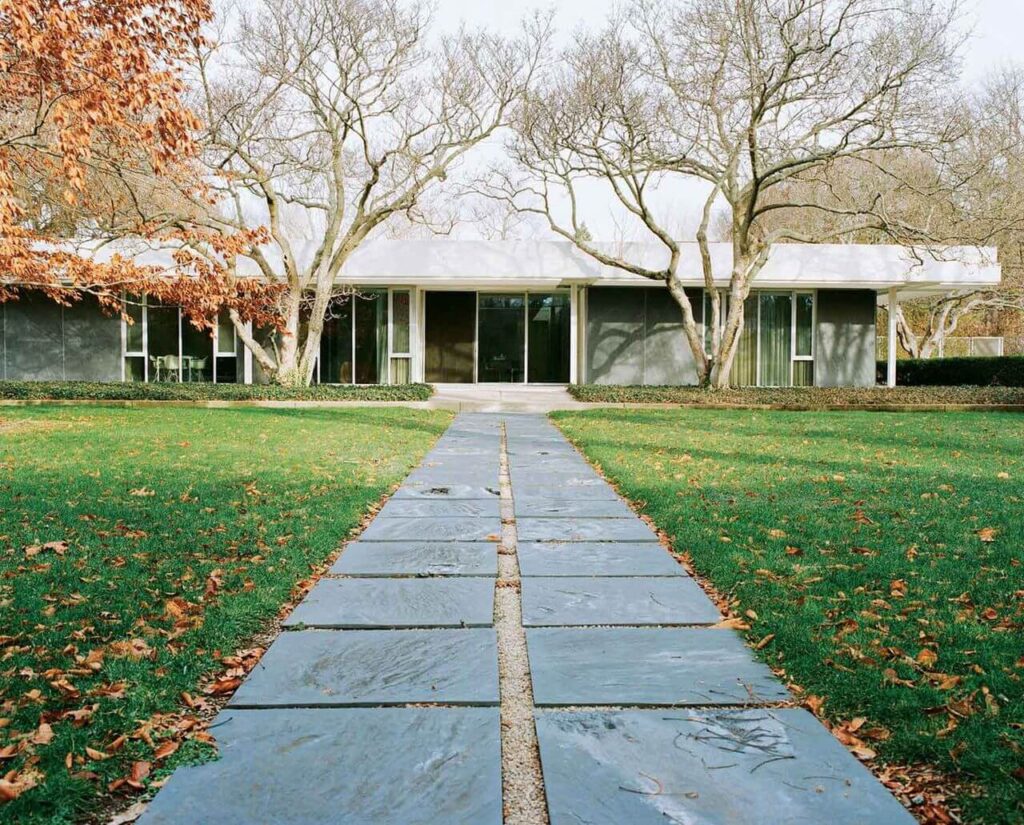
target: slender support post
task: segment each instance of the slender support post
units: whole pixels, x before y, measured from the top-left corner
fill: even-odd
[[[887,387],[895,387],[897,382],[897,323],[896,316],[898,305],[897,289],[894,287],[889,289],[888,298],[888,321],[887,344]]]
[[[251,350],[247,347],[243,345],[242,349],[243,353],[243,384],[253,384],[253,355]],[[246,327],[248,334],[252,336],[252,322],[247,322]]]
[[[579,314],[579,294],[577,285],[570,285],[570,323],[569,342],[570,346],[569,369],[569,384],[578,384],[578,336]]]

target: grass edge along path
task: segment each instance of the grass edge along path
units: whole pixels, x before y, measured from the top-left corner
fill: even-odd
[[[1019,643],[1024,604],[1020,573],[1024,549],[1013,538],[1023,534],[1024,418],[1011,414],[949,414],[805,413],[683,410],[554,412],[552,419],[595,465],[669,537],[675,550],[690,559],[695,570],[726,597],[761,659],[806,691],[802,699],[829,721],[835,734],[892,784],[899,785],[902,773],[885,765],[913,765],[912,787],[930,786],[941,802],[943,775],[962,778],[955,800],[969,822],[1010,823],[1024,822],[1024,658]],[[941,810],[918,806],[915,812],[924,821],[941,822]]]
[[[34,407],[0,411],[0,731],[0,793],[17,798],[0,804],[0,822],[63,823],[98,820],[101,813],[129,805],[181,764],[207,760],[215,754],[204,726],[220,696],[228,696],[263,652],[255,639],[276,621],[282,606],[362,520],[370,507],[407,474],[451,420],[449,413],[403,409],[289,410],[115,409],[88,407]]]

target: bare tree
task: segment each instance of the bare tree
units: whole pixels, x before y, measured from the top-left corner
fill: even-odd
[[[928,242],[928,232],[898,225],[875,198],[850,209],[833,207],[829,229],[812,235],[802,230],[805,211],[829,209],[825,204],[780,196],[786,184],[852,158],[871,164],[899,149],[938,155],[962,132],[960,117],[937,123],[955,76],[959,0],[684,0],[635,0],[600,34],[582,37],[564,54],[562,64],[523,105],[511,147],[517,169],[501,172],[487,190],[522,210],[545,216],[552,230],[600,262],[666,284],[682,310],[684,330],[702,383],[726,387],[743,325],[743,304],[774,243],[821,242],[869,227],[904,242]],[[681,177],[704,181],[708,193],[696,237],[710,306],[708,350],[683,283],[680,243],[656,208],[654,194],[659,187]],[[581,233],[586,205],[578,198],[578,184],[587,179],[603,180],[620,204],[665,250],[665,266],[652,267],[607,250]],[[708,238],[712,215],[725,207],[733,259],[729,273],[714,273]],[[727,279],[725,301],[718,286]]]
[[[512,39],[465,30],[449,35],[431,34],[428,7],[399,0],[263,0],[254,11],[249,8],[197,55],[194,83],[196,109],[205,121],[203,160],[214,196],[202,205],[191,199],[188,216],[176,209],[148,215],[150,221],[170,227],[185,222],[228,237],[264,225],[268,243],[247,245],[238,255],[253,260],[265,281],[283,285],[282,312],[285,328],[273,347],[263,344],[233,312],[236,331],[264,370],[280,383],[303,384],[312,379],[326,315],[340,291],[343,266],[358,246],[393,220],[415,222],[430,219],[418,210],[426,195],[445,181],[465,155],[507,123],[513,104],[521,98],[544,54],[549,19],[540,16],[525,22],[520,36]],[[197,256],[221,254],[194,242],[188,251]]]

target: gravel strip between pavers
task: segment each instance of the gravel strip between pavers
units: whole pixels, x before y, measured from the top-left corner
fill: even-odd
[[[520,572],[516,553],[517,542],[511,484],[509,475],[505,427],[502,423],[500,472],[501,492],[502,539],[498,557],[498,576],[494,605],[494,625],[497,637],[500,704],[504,825],[547,825],[549,821],[534,715],[534,702],[520,598]]]

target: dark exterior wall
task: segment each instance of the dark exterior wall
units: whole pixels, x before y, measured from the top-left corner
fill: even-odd
[[[815,375],[815,385],[825,387],[849,386],[862,387],[874,386],[876,382],[876,292],[868,290],[819,290],[817,294],[817,313]]]
[[[104,315],[93,301],[86,299],[71,308],[64,308],[42,296],[27,295],[2,305],[3,318],[2,333],[3,376],[5,380],[66,380],[119,381],[121,377],[121,323],[119,318]]]
[[[590,287],[587,292],[586,381],[590,383],[637,385],[687,385],[696,383],[696,369],[683,331],[681,311],[666,287]],[[701,310],[700,290],[689,293],[699,323]]]

